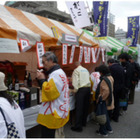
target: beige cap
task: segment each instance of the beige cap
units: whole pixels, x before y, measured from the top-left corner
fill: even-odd
[[[0,91],[4,91],[8,89],[5,85],[4,81],[5,79],[5,74],[1,72],[0,73]]]

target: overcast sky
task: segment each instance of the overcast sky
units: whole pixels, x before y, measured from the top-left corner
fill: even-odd
[[[109,7],[110,11],[114,16],[115,14],[115,23],[116,27],[115,28],[117,31],[118,27],[121,28],[125,31],[127,31],[127,18],[130,16],[140,16],[140,1],[136,0],[131,1],[129,0],[120,1],[120,0],[112,0],[110,1],[110,5]],[[65,0],[58,0],[58,9],[64,11],[66,11],[68,14],[68,10],[65,3]],[[91,10],[92,8],[92,0],[88,0],[88,4],[90,8]],[[6,0],[0,0],[0,4],[4,4]],[[50,1],[52,0],[50,0],[48,0]],[[71,0],[67,0],[69,1]],[[56,0],[53,0],[54,1]],[[86,1],[85,2],[86,4]]]

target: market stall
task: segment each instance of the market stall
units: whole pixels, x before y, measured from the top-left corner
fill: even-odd
[[[41,43],[45,49],[45,51],[53,51],[58,58],[58,62],[61,67],[66,73],[69,78],[74,70],[74,62],[79,60],[83,66],[87,68],[91,74],[93,72],[95,67],[105,62],[104,57],[105,51],[105,46],[97,43],[89,34],[83,33],[83,29],[77,29],[76,27],[50,19],[35,15],[16,9],[5,6],[0,6],[0,60],[2,63],[6,60],[11,61],[9,62],[16,65],[16,67],[19,67],[19,71],[14,65],[15,72],[19,78],[19,82],[22,83],[24,82],[25,72],[26,71],[31,74],[32,80],[32,87],[29,88],[31,92],[30,99],[31,104],[27,108],[26,103],[26,97],[25,100],[25,107],[24,107],[24,102],[22,102],[22,105],[25,118],[29,121],[32,115],[36,117],[36,113],[38,109],[34,109],[34,105],[35,106],[40,103],[40,95],[37,89],[38,87],[36,80],[36,71],[38,67],[38,58],[36,50],[37,47],[37,43]],[[37,124],[31,121],[28,125],[26,129],[29,129]],[[23,49],[24,44],[22,44],[22,41],[25,41],[28,45],[26,50]],[[24,69],[21,67],[24,62]],[[58,30],[54,32],[52,29]],[[30,109],[33,109],[31,112]]]
[[[123,50],[123,49],[126,45],[122,42],[112,37],[109,36],[108,35],[106,40],[98,40],[93,37],[93,33],[90,31],[84,30],[84,32],[92,37],[94,41],[95,42],[101,45],[101,47],[103,43],[105,46],[106,52],[109,52],[106,54],[111,55],[119,55]],[[138,51],[136,49],[132,48],[128,48],[128,53],[131,55],[138,55]]]

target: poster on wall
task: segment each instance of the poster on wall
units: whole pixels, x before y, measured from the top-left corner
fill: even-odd
[[[31,48],[31,47],[28,40],[26,39],[20,39],[20,42],[21,52],[25,52]]]
[[[68,57],[67,59],[68,51],[68,44],[63,44],[62,47],[62,65],[67,65],[67,61]]]
[[[42,57],[43,56],[45,52],[45,48],[43,42],[37,42],[36,45],[36,51],[37,55],[38,65],[39,68],[43,68]]]

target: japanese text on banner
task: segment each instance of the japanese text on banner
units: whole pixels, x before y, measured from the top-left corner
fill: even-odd
[[[67,64],[67,55],[68,47],[67,49],[68,45],[67,44],[63,44],[62,47],[62,64],[65,65]]]
[[[38,61],[38,67],[41,68],[43,67],[42,59],[42,55],[44,55],[45,51],[44,44],[41,42],[37,42],[36,44],[36,48]]]

